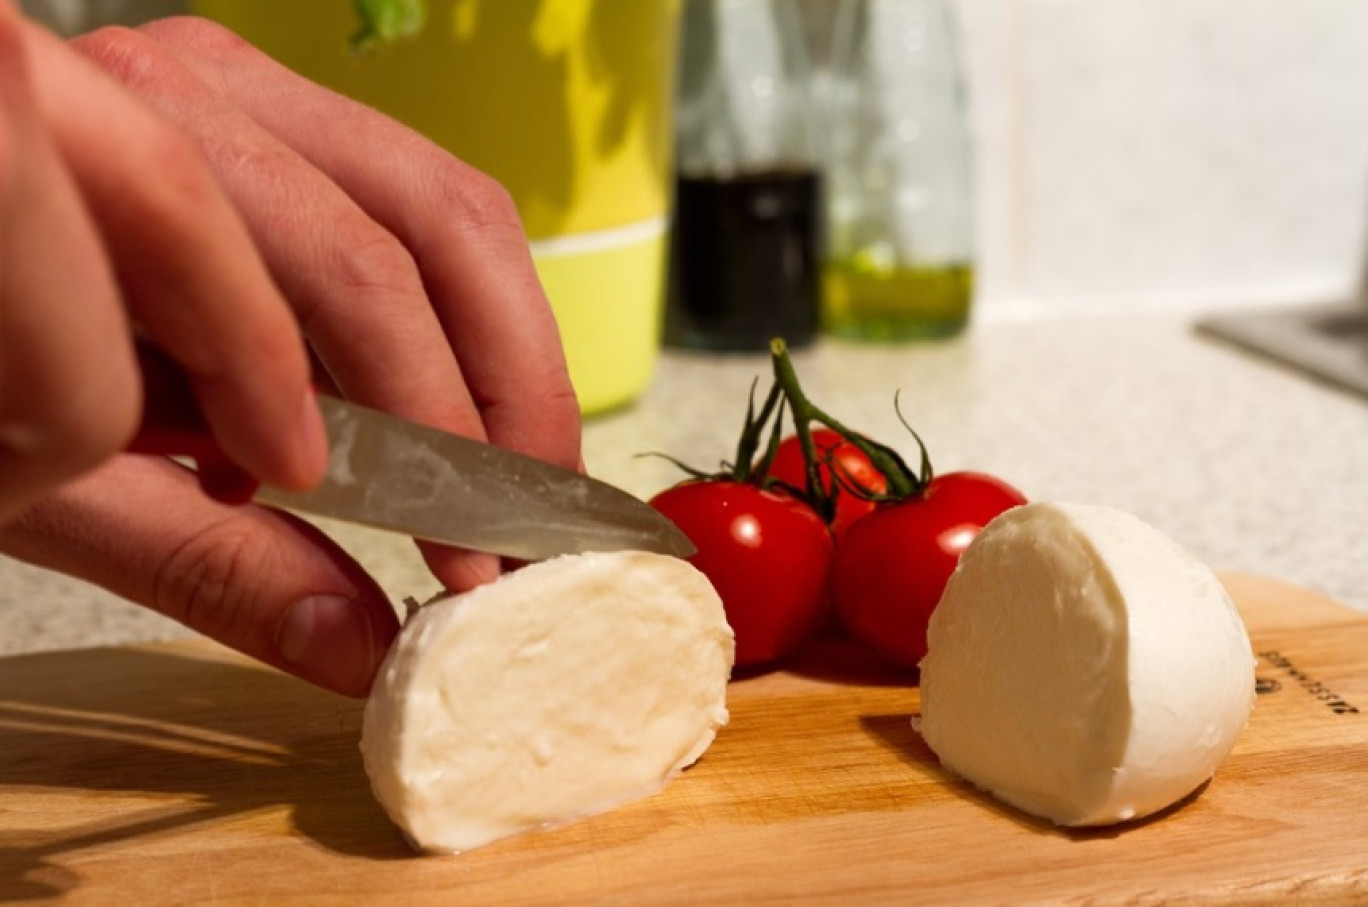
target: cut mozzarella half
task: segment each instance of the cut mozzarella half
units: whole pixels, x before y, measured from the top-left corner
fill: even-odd
[[[945,767],[1012,806],[1067,826],[1110,824],[1145,816],[1175,803],[1207,781],[1232,748],[1253,707],[1254,660],[1245,627],[1223,587],[1211,571],[1164,534],[1127,513],[1107,507],[1038,502],[1013,509],[989,523],[965,551],[930,622],[928,654],[921,664],[921,734]]]
[[[640,551],[568,556],[525,567],[491,584],[425,605],[408,621],[382,666],[365,710],[361,749],[376,798],[417,848],[431,852],[464,851],[519,832],[559,824],[655,793],[706,750],[728,716],[725,697],[735,648],[719,597],[705,577],[685,561]]]

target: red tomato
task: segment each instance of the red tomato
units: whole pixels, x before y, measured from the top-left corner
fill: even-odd
[[[962,551],[992,518],[1026,500],[1016,489],[991,476],[973,472],[951,472],[934,478],[919,495],[883,505],[851,526],[840,541],[835,561],[833,593],[838,614],[849,632],[871,648],[904,667],[915,668],[926,653],[926,626]]]
[[[823,621],[828,605],[828,588],[834,548],[830,532],[816,512],[795,497],[732,480],[708,479],[680,483],[656,495],[650,502],[689,536],[699,551],[688,560],[709,578],[720,596],[736,638],[736,665],[744,667],[771,663],[791,653],[809,639]]]
[[[835,462],[838,474],[860,487],[878,494],[886,489],[886,478],[872,466],[864,453],[832,429],[820,428],[812,431],[812,439],[820,460],[824,461],[820,467],[822,482],[828,485],[832,482],[831,468],[824,462],[828,460]],[[797,435],[786,438],[780,445],[770,468],[771,476],[799,489],[806,488],[805,460]],[[877,505],[838,488],[835,516],[832,522],[832,529],[838,540],[851,523],[872,511]]]

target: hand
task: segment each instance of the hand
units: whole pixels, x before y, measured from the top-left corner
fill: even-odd
[[[137,423],[140,389],[131,348],[135,325],[181,362],[222,445],[240,464],[270,481],[301,488],[318,479],[324,467],[326,441],[308,388],[309,364],[289,307],[272,283],[240,219],[194,146],[73,57],[38,66],[47,43],[37,48],[11,3],[0,1],[0,520],[8,519],[65,478],[89,468],[123,446]],[[86,142],[70,124],[105,130],[117,123],[127,139],[117,153],[106,153],[107,142]],[[148,159],[159,160],[172,179],[147,181]],[[68,96],[51,118],[44,105],[56,91]]]
[[[100,149],[96,162],[69,152],[65,162],[73,172],[117,166],[109,160],[128,154],[125,191],[180,188],[175,167],[151,166],[110,105],[80,101],[90,79],[139,110],[153,112],[158,128],[189,141],[218,180],[255,244],[254,252],[286,297],[321,369],[315,377],[361,402],[575,468],[579,463],[579,415],[551,313],[537,280],[515,208],[499,185],[398,124],[299,78],[216,25],[185,17],[134,30],[100,30],[67,46],[33,29],[24,32],[45,121],[74,148]],[[306,523],[259,507],[225,507],[200,495],[192,476],[165,460],[120,455],[30,508],[0,535],[0,546],[20,557],[97,582],[265,661],[339,692],[363,696],[398,626],[391,603],[352,558]],[[426,546],[423,553],[442,584],[458,590],[493,577],[498,567],[490,558]]]

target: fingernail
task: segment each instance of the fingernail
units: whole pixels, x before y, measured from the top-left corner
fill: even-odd
[[[327,469],[328,459],[328,439],[326,430],[314,390],[310,388],[305,394],[300,428],[301,448],[308,484],[312,484],[322,478]]]
[[[350,695],[364,695],[368,690],[376,669],[376,648],[369,614],[357,603],[345,597],[333,595],[318,595],[302,599],[290,607],[279,627],[276,642],[281,657],[301,676],[322,686]]]

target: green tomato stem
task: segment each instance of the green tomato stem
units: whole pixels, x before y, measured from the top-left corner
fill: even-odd
[[[899,500],[916,495],[930,482],[933,474],[926,448],[918,435],[907,426],[917,443],[921,453],[921,469],[915,474],[893,449],[850,429],[813,404],[802,389],[783,338],[773,338],[770,344],[776,386],[782,388],[795,424],[795,431],[805,459],[809,494],[825,502],[834,496],[835,490],[822,487],[819,468],[820,463],[811,434],[810,423],[817,422],[832,430],[865,454],[874,468],[884,476],[888,489],[875,500]]]
[[[755,386],[752,387],[743,428],[739,437],[735,459],[729,471],[735,481],[762,485],[777,447],[777,441],[774,436],[778,429],[772,429],[770,441],[767,446],[765,454],[757,465],[755,461],[756,452],[760,449],[761,433],[779,410],[776,424],[782,421],[782,409],[783,399],[777,383],[771,387],[757,417],[755,410]]]

